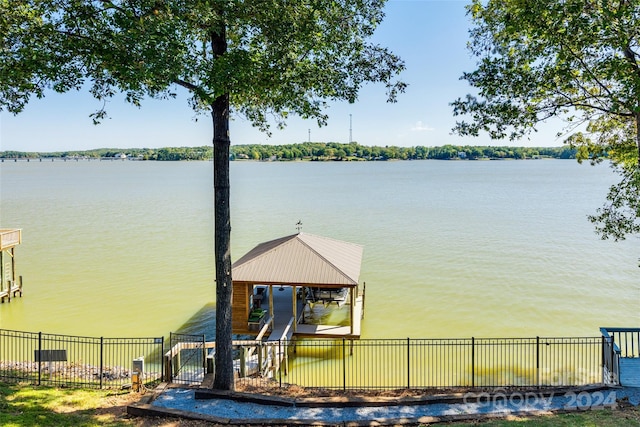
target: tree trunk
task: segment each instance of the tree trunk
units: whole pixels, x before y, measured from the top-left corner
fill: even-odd
[[[214,235],[216,282],[216,325],[215,378],[213,388],[221,390],[233,390],[232,325],[231,308],[232,286],[230,246],[230,201],[229,158],[230,140],[228,136],[229,120],[229,95],[223,95],[215,99],[212,111],[214,134],[213,146],[214,156],[214,185],[215,237]]]
[[[213,387],[219,390],[234,390],[234,383],[232,345],[232,325],[231,308],[232,286],[230,246],[230,194],[229,161],[230,140],[229,135],[229,94],[222,94],[215,99],[212,106],[214,167],[214,203],[215,229],[214,233],[216,284],[216,326],[215,377]],[[219,56],[226,52],[226,36],[224,28],[217,33],[211,34],[211,39],[214,55]]]
[[[640,169],[640,113],[635,113],[636,131],[636,138],[637,160],[637,165]]]

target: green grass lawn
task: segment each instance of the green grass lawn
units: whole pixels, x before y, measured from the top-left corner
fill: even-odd
[[[210,425],[203,422],[169,419],[144,419],[129,417],[126,413],[126,406],[138,400],[141,396],[127,391],[65,389],[45,387],[37,387],[21,384],[14,385],[0,383],[0,426],[6,427],[41,426],[75,426],[140,427],[153,426],[190,427]],[[610,427],[616,426],[640,427],[640,408],[624,405],[617,409],[594,410],[574,413],[524,418],[513,420],[493,420],[481,422],[446,424],[451,426],[518,427],[540,426],[544,427],[575,426]]]
[[[594,427],[633,427],[640,426],[640,410],[637,408],[626,408],[622,410],[617,409],[613,410],[608,409],[594,410],[565,414],[520,418],[516,420],[495,420],[478,423],[460,423],[446,424],[458,427],[468,426],[497,427],[566,427],[571,426]]]
[[[67,389],[44,387],[35,387],[28,385],[9,385],[0,383],[0,426],[6,427],[23,426],[132,426],[136,425],[132,419],[126,419],[123,403],[129,400],[128,393],[124,394],[111,391]]]

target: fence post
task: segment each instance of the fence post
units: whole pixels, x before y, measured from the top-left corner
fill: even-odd
[[[41,385],[41,379],[42,351],[42,332],[38,332],[38,348],[37,352],[38,358],[37,356],[38,368],[38,379],[37,386]]]
[[[604,335],[601,335],[601,345],[602,375],[602,382],[603,384],[607,384],[606,372],[608,368],[607,369],[606,363],[605,356],[606,358],[605,349],[605,345],[606,341]]]
[[[206,341],[204,333],[202,336],[202,358],[204,372],[206,375],[207,361],[207,356]]]
[[[161,381],[163,382],[167,380],[165,378],[166,374],[166,367],[164,353],[165,353],[164,346],[164,336],[162,336],[160,340],[160,356],[161,362],[160,360],[161,366]]]
[[[282,388],[282,367],[280,361],[280,355],[282,351],[281,344],[282,340],[280,338],[278,341],[278,352],[275,356],[276,362],[278,367],[279,377],[279,387]]]
[[[612,332],[611,337],[611,363],[612,371],[611,376],[612,374],[612,380],[617,384],[619,384],[619,369],[617,365],[617,361],[615,357],[615,336]]]
[[[410,389],[410,343],[410,339],[408,336],[407,341],[407,389]]]
[[[170,335],[168,355],[163,355],[166,359],[166,369],[165,382],[171,383],[174,377],[174,364],[172,352],[173,352],[173,333],[170,331]]]
[[[103,346],[104,342],[103,341],[103,337],[100,337],[100,366],[99,370],[100,374],[100,380],[99,382],[101,390],[103,387]]]
[[[536,384],[539,389],[540,386],[540,340],[539,336],[536,336]]]
[[[346,343],[345,338],[342,338],[342,343],[343,363],[343,391],[346,391],[346,356],[345,345]]]
[[[472,352],[471,350],[471,370],[472,388],[475,388],[475,339],[473,336],[471,339]]]

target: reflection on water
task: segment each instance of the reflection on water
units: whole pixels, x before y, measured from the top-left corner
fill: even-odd
[[[215,338],[215,330],[216,318],[215,303],[207,303],[175,331],[176,332],[181,334],[196,335],[205,335],[205,339],[212,342]]]
[[[313,387],[340,388],[383,388],[387,389],[472,386],[477,387],[520,386],[526,387],[591,384],[602,382],[601,342],[598,338],[584,339],[499,339],[365,340],[358,341],[340,340],[300,340],[295,343],[295,351],[290,356],[289,372],[286,382]]]
[[[346,304],[341,307],[334,303],[325,304],[321,303],[313,303],[305,305],[304,318],[304,323],[311,324],[346,326],[350,325],[350,319],[351,305]]]

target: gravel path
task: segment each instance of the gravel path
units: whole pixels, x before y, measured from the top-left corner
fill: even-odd
[[[526,393],[482,395],[465,398],[459,403],[435,403],[415,405],[349,407],[312,408],[306,407],[291,407],[240,402],[222,399],[195,400],[193,390],[175,388],[165,389],[151,404],[153,407],[179,410],[227,419],[240,420],[285,420],[301,422],[323,421],[329,423],[338,423],[354,421],[380,421],[418,419],[425,417],[438,417],[487,414],[520,414],[545,411],[579,409],[584,410],[594,407],[610,406],[620,399],[624,399],[636,406],[640,404],[640,388],[624,388],[593,391],[565,392],[556,395],[546,396],[535,393]]]

